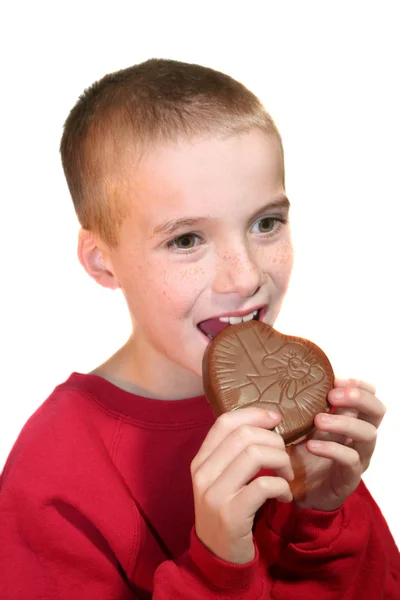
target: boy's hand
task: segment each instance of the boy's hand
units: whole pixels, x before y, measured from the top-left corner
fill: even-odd
[[[357,487],[364,472],[368,467],[376,444],[377,430],[387,409],[375,395],[375,387],[362,381],[335,379],[334,389],[329,392],[328,400],[335,409],[332,415],[318,414],[315,418],[316,429],[307,441],[287,448],[295,474],[295,480],[290,484],[296,504],[303,508],[329,511],[337,509]]]
[[[276,498],[283,502],[291,502],[292,496],[288,482],[293,479],[293,471],[281,436],[271,430],[280,422],[280,415],[257,408],[248,408],[221,415],[209,432],[191,466],[194,496],[196,531],[198,538],[217,556],[225,561],[237,564],[245,564],[252,561],[255,555],[252,530],[255,514],[268,498]],[[266,476],[254,477],[263,469],[270,469],[276,471],[276,476]]]

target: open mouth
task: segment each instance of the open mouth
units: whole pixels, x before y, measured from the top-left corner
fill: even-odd
[[[229,315],[221,317],[213,318],[200,322],[197,326],[201,332],[211,340],[226,327],[230,325],[234,325],[253,320],[260,320],[261,313],[265,311],[265,308],[261,308],[240,316],[229,316]]]

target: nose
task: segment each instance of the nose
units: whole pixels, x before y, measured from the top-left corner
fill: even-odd
[[[222,294],[234,293],[244,298],[249,298],[255,295],[262,283],[262,271],[255,258],[249,251],[245,244],[238,250],[226,250],[218,257],[213,288],[214,292]]]

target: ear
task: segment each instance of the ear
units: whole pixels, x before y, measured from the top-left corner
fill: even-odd
[[[105,288],[116,289],[120,287],[118,282],[113,272],[111,263],[99,247],[92,233],[85,229],[81,228],[79,232],[78,245],[78,257],[81,264],[85,270],[94,280]]]

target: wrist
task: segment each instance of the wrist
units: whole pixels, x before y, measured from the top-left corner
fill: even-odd
[[[254,544],[254,558],[249,562],[245,564],[237,564],[226,561],[213,554],[203,543],[198,537],[193,527],[191,535],[190,553],[193,561],[202,573],[203,577],[209,581],[214,586],[220,589],[226,590],[239,591],[245,593],[251,589],[253,598],[253,593],[261,593],[263,584],[258,572],[259,570],[259,555],[257,546]]]

